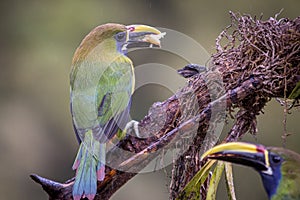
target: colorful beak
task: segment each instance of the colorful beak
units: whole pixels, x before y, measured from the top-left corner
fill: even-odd
[[[204,153],[201,158],[202,159],[206,158],[220,160],[238,164],[246,166],[252,167],[261,172],[268,173],[272,173],[269,160],[269,152],[264,146],[260,145],[256,145],[248,143],[238,142],[230,142],[232,143],[227,143],[219,145],[218,145]]]
[[[166,33],[162,33],[157,29],[153,27],[145,25],[128,25],[130,26],[126,26],[128,32],[126,42],[126,46],[127,50],[129,48],[148,47],[160,47],[161,45],[160,39],[163,38]]]

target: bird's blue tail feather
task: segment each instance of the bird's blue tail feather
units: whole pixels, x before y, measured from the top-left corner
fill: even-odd
[[[104,180],[105,174],[105,144],[101,144],[93,138],[92,131],[87,131],[85,135],[84,141],[80,144],[79,150],[72,168],[76,171],[76,175],[75,182],[73,186],[73,200],[79,200],[83,197],[87,197],[89,200],[93,200],[96,194],[97,190],[97,179],[100,181]]]

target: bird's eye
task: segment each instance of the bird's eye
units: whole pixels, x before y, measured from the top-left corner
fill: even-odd
[[[276,155],[272,157],[272,161],[275,163],[280,163],[282,160],[280,156]]]
[[[117,41],[124,41],[126,34],[125,32],[121,32],[117,34],[116,35],[115,37]]]

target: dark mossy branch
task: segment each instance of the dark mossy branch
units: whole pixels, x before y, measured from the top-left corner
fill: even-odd
[[[222,77],[225,90],[229,93],[235,90],[230,97],[231,101],[227,103],[227,114],[234,118],[235,122],[224,142],[239,140],[247,131],[253,134],[257,133],[257,115],[263,112],[264,105],[272,98],[277,97],[286,98],[300,80],[300,17],[293,20],[284,18],[282,19],[271,18],[265,21],[254,18],[248,15],[243,16],[230,12],[232,21],[230,25],[222,32],[216,40],[216,53],[212,55],[212,64],[211,71],[220,72]],[[174,163],[170,196],[170,199],[176,199],[188,181],[182,181],[186,179],[190,180],[200,168],[199,163],[199,152],[202,142],[197,142],[197,137],[193,146]],[[206,195],[206,190],[202,189],[201,194],[203,200]],[[192,199],[188,196],[180,195],[180,198],[187,199]],[[232,109],[237,109],[236,115],[232,116]],[[198,130],[199,134],[206,130]],[[259,78],[252,83],[253,78]]]
[[[209,148],[217,139],[213,138],[211,143],[204,140],[214,136],[207,133],[213,117],[215,123],[224,120],[224,115],[215,114],[224,110],[224,104],[226,108],[226,113],[236,120],[225,140],[234,141],[240,138],[247,132],[254,134],[257,132],[256,123],[256,118],[262,111],[266,103],[273,97],[287,97],[300,79],[300,17],[293,20],[271,18],[265,21],[247,16],[242,16],[231,12],[232,24],[222,32],[216,41],[216,53],[212,55],[212,61],[208,71],[199,75],[198,70],[185,68],[179,73],[191,76],[184,87],[171,97],[163,102],[154,104],[139,125],[139,130],[142,135],[151,135],[151,137],[141,139],[128,135],[117,144],[107,155],[110,166],[116,166],[125,171],[120,171],[107,167],[105,180],[98,183],[96,199],[107,200],[122,186],[129,180],[134,177],[136,173],[123,172],[128,170],[137,172],[143,169],[167,145],[174,141],[181,142],[182,135],[193,135],[193,140],[179,158],[173,163],[172,178],[170,189],[170,199],[176,199],[180,192],[201,167],[199,153],[204,144]],[[32,179],[41,185],[48,194],[50,199],[72,199],[72,189],[74,178],[64,183],[59,183],[31,174]],[[125,157],[118,154],[118,149],[124,149],[130,152],[135,152],[134,156]],[[205,197],[207,187],[203,186],[201,196]],[[180,194],[183,199],[191,199],[188,197]],[[237,111],[234,116],[232,112],[233,108]],[[183,71],[188,69],[187,73]],[[158,129],[154,127],[162,127]]]

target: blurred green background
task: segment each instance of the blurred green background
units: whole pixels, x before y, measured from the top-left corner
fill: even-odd
[[[72,127],[71,118],[69,110],[69,73],[72,56],[81,39],[95,26],[108,22],[114,22],[126,24],[140,23],[177,30],[193,38],[203,46],[209,53],[213,53],[215,39],[222,30],[230,22],[229,11],[259,15],[263,12],[264,20],[284,9],[280,17],[296,18],[299,14],[300,1],[294,0],[280,1],[266,0],[233,1],[160,0],[149,0],[123,1],[119,0],[101,1],[46,1],[34,0],[20,1],[13,0],[1,2],[0,51],[0,159],[0,199],[46,199],[47,197],[40,187],[29,178],[29,173],[35,173],[59,181],[64,181],[72,177],[74,173],[71,168],[78,146]],[[168,176],[163,170],[158,172],[139,175],[124,186],[112,199],[116,200],[127,199],[168,199]],[[283,132],[283,109],[277,102],[273,101],[265,109],[265,114],[260,116],[258,122],[259,133],[257,137],[247,136],[244,140],[258,142],[267,145],[282,145],[281,136]],[[241,167],[235,167],[235,175],[237,194],[238,199],[266,199],[259,177],[254,171]],[[299,111],[293,110],[292,114],[288,116],[288,131],[294,133],[287,139],[287,147],[300,153],[300,142]],[[166,90],[162,96],[156,95],[150,99],[141,97],[135,100],[133,107],[137,110],[133,116],[141,117],[147,112],[147,108],[155,101],[162,100],[171,95]],[[178,70],[184,63],[170,61],[166,63]],[[222,186],[218,194],[218,199],[227,199]],[[158,88],[155,94],[161,94]],[[151,62],[149,56],[144,56]]]

